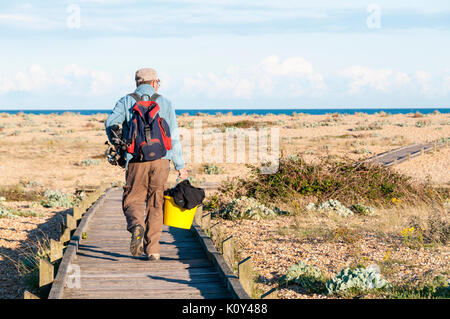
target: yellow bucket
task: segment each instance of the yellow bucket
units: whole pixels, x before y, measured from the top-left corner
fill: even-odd
[[[168,226],[180,228],[185,229],[190,229],[195,215],[196,210],[198,206],[191,209],[184,209],[175,204],[174,199],[170,196],[164,196],[164,212],[163,223]]]

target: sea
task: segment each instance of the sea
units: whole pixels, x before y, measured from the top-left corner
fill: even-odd
[[[291,108],[288,109],[272,108],[257,109],[176,109],[176,115],[199,115],[206,114],[210,115],[225,114],[240,115],[265,115],[269,114],[280,115],[278,114],[290,115],[302,113],[313,115],[323,115],[336,113],[343,114],[365,113],[370,114],[378,113],[382,111],[388,114],[402,114],[417,113],[428,114],[437,111],[441,113],[450,113],[450,108],[326,108],[295,109]],[[27,114],[43,115],[48,114],[56,114],[60,115],[64,113],[73,113],[83,115],[108,114],[111,113],[111,109],[26,109],[4,110],[0,109],[0,114],[3,113],[16,114],[20,112]]]

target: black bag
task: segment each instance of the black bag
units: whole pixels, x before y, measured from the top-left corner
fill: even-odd
[[[173,197],[174,201],[179,207],[187,209],[191,209],[201,204],[205,197],[205,193],[203,189],[195,187],[190,184],[189,180],[186,179],[179,183],[174,187],[166,191],[166,194]]]

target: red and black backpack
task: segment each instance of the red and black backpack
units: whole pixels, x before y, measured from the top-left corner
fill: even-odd
[[[133,159],[141,162],[150,161],[162,158],[166,155],[167,151],[171,149],[171,137],[168,123],[159,115],[160,108],[158,104],[155,100],[160,96],[156,93],[150,97],[146,94],[140,96],[136,93],[130,94],[137,102],[132,109],[132,117],[127,138],[127,152],[133,155]],[[143,96],[147,96],[150,100],[143,100]]]

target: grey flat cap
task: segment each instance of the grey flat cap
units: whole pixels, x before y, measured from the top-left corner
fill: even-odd
[[[137,71],[135,77],[136,83],[140,83],[146,81],[158,80],[159,79],[156,70],[155,70],[151,68],[142,68]]]

